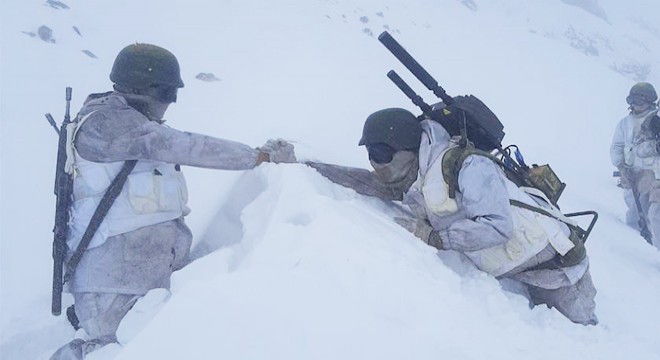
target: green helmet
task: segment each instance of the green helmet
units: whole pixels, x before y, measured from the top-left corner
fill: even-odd
[[[165,49],[151,44],[146,44],[136,43],[128,46],[120,51],[115,60],[110,76],[111,81],[116,84],[131,89],[146,89],[154,85],[163,85],[176,88],[180,88],[185,87],[180,75],[180,68],[177,59],[172,53]]]
[[[630,105],[635,104],[635,105],[642,104],[647,104],[654,103],[658,98],[657,94],[654,88],[650,83],[644,82],[639,82],[633,86],[630,90],[629,96],[625,99]]]
[[[412,113],[404,109],[398,108],[388,108],[376,112],[372,114],[367,118],[363,129],[363,133],[359,145],[386,144],[396,150],[409,150],[419,148],[421,138],[422,130],[418,120]]]

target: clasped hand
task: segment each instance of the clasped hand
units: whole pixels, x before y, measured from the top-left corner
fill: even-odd
[[[297,162],[294,151],[294,146],[290,143],[285,140],[281,139],[270,139],[262,146],[256,149],[260,151],[260,152],[268,155],[267,161],[275,163],[293,163]]]

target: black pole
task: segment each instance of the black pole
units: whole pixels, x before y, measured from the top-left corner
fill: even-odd
[[[422,110],[425,115],[429,115],[432,110],[431,106],[424,102],[423,98],[416,93],[393,69],[387,73],[387,77],[409,98],[412,102]]]
[[[451,105],[454,101],[452,97],[448,95],[445,91],[431,75],[387,32],[385,31],[379,35],[378,39],[406,68],[430,90],[447,105]]]

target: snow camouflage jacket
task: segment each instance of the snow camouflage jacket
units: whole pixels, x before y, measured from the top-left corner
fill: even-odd
[[[184,165],[231,170],[253,169],[257,161],[258,151],[240,143],[176,130],[149,120],[143,115],[128,105],[124,98],[114,92],[90,97],[86,102],[77,119],[85,121],[76,129],[74,142],[76,175],[74,181],[73,224],[69,246],[76,245],[100,199],[125,160],[138,159],[136,167],[130,175],[116,203],[111,209],[90,247],[94,247],[103,243],[104,238],[134,230],[140,227],[174,219],[189,212],[185,205],[187,198],[184,178],[178,165]]]
[[[350,187],[363,194],[387,200],[401,200],[412,209],[416,217],[429,220],[442,239],[444,250],[455,250],[467,255],[502,246],[510,240],[517,229],[508,196],[535,206],[540,206],[509,181],[497,166],[489,159],[479,156],[468,156],[459,175],[459,187],[464,193],[457,193],[456,200],[448,199],[447,188],[441,169],[441,153],[450,146],[450,138],[442,126],[432,121],[422,121],[424,133],[420,150],[418,179],[400,199],[392,195],[397,193],[389,189],[372,173],[366,170],[323,164],[309,164],[334,182]],[[547,238],[528,250],[514,262],[488,267],[492,275],[511,277],[529,284],[549,289],[575,284],[584,274],[588,267],[588,258],[569,268],[528,270],[555,257],[558,253]],[[548,218],[541,221],[550,222],[549,227],[561,232],[564,239],[570,232],[566,226]],[[481,268],[479,255],[470,259]],[[563,246],[573,246],[565,243],[556,245],[564,252],[568,250]]]
[[[85,121],[76,129],[74,143],[76,173],[74,179],[74,202],[70,235],[68,243],[72,252],[80,238],[97,202],[125,160],[138,160],[135,168],[114,204],[82,259],[69,285],[69,292],[99,292],[141,294],[154,287],[169,287],[170,272],[183,266],[189,253],[192,235],[182,218],[190,211],[185,206],[186,197],[183,176],[177,164],[218,169],[235,170],[251,169],[256,165],[259,151],[244,144],[203,135],[179,131],[152,121],[131,107],[120,94],[112,93],[90,95],[76,119]]]
[[[419,177],[404,196],[403,203],[409,205],[418,217],[428,219],[443,241],[443,248],[460,251],[470,258],[477,267],[495,276],[500,276],[525,263],[547,248],[553,254],[566,254],[574,245],[568,238],[570,231],[568,227],[556,220],[532,211],[510,205],[509,200],[513,199],[535,207],[550,207],[549,202],[536,201],[506,178],[501,169],[488,158],[476,155],[467,156],[458,175],[459,190],[455,199],[450,198],[447,183],[442,170],[442,160],[445,153],[456,145],[442,126],[435,121],[423,121],[421,125],[423,130],[419,153]]]
[[[642,131],[642,125],[646,120],[651,118],[657,114],[658,109],[656,106],[641,114],[630,114],[621,120],[618,124],[615,131],[610,149],[610,153],[612,164],[617,167],[629,166],[636,170],[652,170],[660,175],[660,162],[655,160],[654,157],[657,153],[654,148],[651,153],[646,145],[642,145],[646,140],[650,140],[649,134]]]
[[[87,248],[90,249],[103,244],[108,237],[126,233],[147,226],[175,219],[187,215],[190,211],[187,207],[187,189],[185,180],[179,166],[158,161],[140,160],[128,176],[120,194],[113,203],[109,211],[95,233]],[[75,174],[70,237],[67,245],[72,249],[76,249],[92,217],[107,189],[122,168],[123,162],[111,162],[103,163],[88,161],[77,152],[74,145],[73,149]],[[87,119],[95,114],[93,112],[75,121],[74,137]]]

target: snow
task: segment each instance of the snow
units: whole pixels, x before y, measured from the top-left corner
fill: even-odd
[[[305,165],[264,165],[251,171],[235,172],[185,168],[193,212],[186,218],[194,233],[196,261],[173,275],[171,293],[157,288],[142,299],[126,317],[117,333],[121,343],[92,353],[88,359],[437,359],[660,359],[660,309],[660,253],[624,224],[625,204],[610,172],[609,145],[617,121],[627,113],[624,99],[631,85],[643,79],[660,87],[660,3],[640,0],[559,1],[533,2],[518,0],[400,0],[228,1],[192,0],[187,2],[63,0],[71,9],[57,9],[37,0],[4,0],[1,5],[0,92],[1,139],[0,358],[5,359],[43,359],[75,336],[64,316],[50,316],[51,246],[54,199],[52,192],[56,137],[42,115],[48,111],[61,122],[65,87],[73,86],[72,113],[77,111],[88,93],[110,90],[108,74],[115,56],[122,47],[136,41],[161,45],[178,55],[186,85],[166,116],[171,126],[259,146],[273,136],[293,141],[299,158],[369,168],[364,149],[357,147],[363,121],[370,112],[387,107],[415,108],[384,75],[394,68],[428,103],[435,100],[375,38],[387,28],[451,95],[474,94],[490,106],[505,124],[505,144],[518,143],[528,163],[549,163],[568,186],[559,204],[565,212],[595,209],[601,216],[587,244],[597,296],[598,327],[575,326],[556,311],[540,305],[530,310],[524,297],[503,290],[495,279],[474,269],[453,252],[435,252],[394,223],[391,218],[404,211],[397,205],[365,197],[333,184]],[[53,44],[25,34],[44,25],[52,29]],[[206,82],[195,79],[197,73],[213,73],[220,81]],[[65,294],[64,307],[73,300]],[[601,8],[606,17],[593,15]]]

